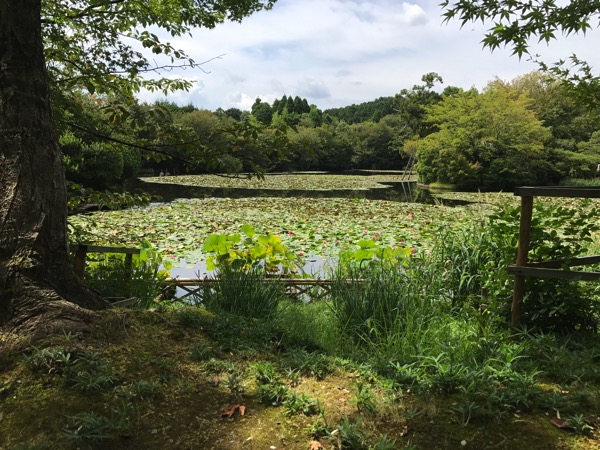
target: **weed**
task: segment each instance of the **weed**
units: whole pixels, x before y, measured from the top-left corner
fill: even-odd
[[[39,348],[34,347],[32,353],[23,357],[24,364],[31,370],[35,372],[40,372],[48,374],[62,374],[72,362],[72,356],[71,352],[61,347]]]
[[[192,359],[196,361],[203,361],[207,360],[211,357],[213,353],[212,348],[201,343],[193,345],[190,351]]]
[[[145,400],[157,398],[161,396],[162,386],[156,382],[150,382],[143,380],[137,380],[125,386],[120,386],[117,390],[117,394],[131,401],[140,400]]]
[[[407,407],[404,411],[404,415],[405,419],[409,422],[414,420],[425,412],[423,409],[418,406],[414,405],[414,406]]]
[[[295,349],[288,352],[287,356],[288,368],[297,370],[301,375],[314,377],[318,380],[323,379],[327,375],[333,371],[333,363],[326,357],[328,356],[315,352],[308,352],[302,349]]]
[[[330,430],[329,430],[323,414],[321,414],[320,417],[310,424],[307,429],[309,435],[314,439],[319,439],[330,434]]]
[[[362,381],[358,381],[356,385],[356,392],[354,397],[353,402],[356,406],[359,412],[364,413],[371,414],[375,412],[376,408],[375,396],[370,386],[366,383]]]
[[[466,426],[470,421],[477,413],[481,411],[481,407],[474,401],[467,399],[458,403],[452,408],[460,417],[461,423]]]
[[[587,421],[583,415],[577,414],[578,415],[568,416],[566,419],[567,424],[572,427],[575,432],[581,434],[585,434],[594,429]]]
[[[244,379],[243,374],[236,371],[228,373],[223,385],[230,390],[232,394],[236,395],[240,394],[244,392],[244,387],[243,383]]]
[[[392,439],[385,434],[381,434],[375,443],[369,446],[369,450],[394,450],[397,448],[395,440]]]
[[[283,289],[280,284],[266,282],[264,273],[259,267],[248,271],[238,270],[224,264],[220,269],[215,283],[202,289],[200,301],[210,310],[224,311],[241,316],[262,319],[269,319],[275,316],[280,301],[283,296]]]
[[[177,367],[173,360],[166,358],[160,358],[153,362],[152,367],[158,378],[161,383],[167,383],[172,381],[177,377],[176,368]]]
[[[272,363],[262,361],[264,362],[257,362],[251,365],[254,372],[257,383],[262,384],[273,384],[279,382],[279,377]]]
[[[286,416],[290,417],[292,416],[301,414],[307,416],[318,414],[322,412],[322,408],[319,402],[311,398],[308,394],[302,393],[299,395],[295,393],[290,393],[284,401],[283,404]]]
[[[204,363],[204,367],[207,372],[211,374],[218,374],[235,370],[235,364],[230,361],[219,359],[211,358]]]
[[[289,388],[281,384],[277,383],[271,384],[259,384],[256,388],[256,395],[263,403],[268,404],[275,406],[282,404],[289,394]]]
[[[82,352],[77,354],[75,358],[65,371],[65,380],[67,384],[76,388],[82,391],[89,392],[100,390],[112,386],[117,382],[118,378],[114,373],[113,369],[95,353],[91,352]]]
[[[82,413],[69,417],[72,426],[62,430],[63,437],[65,438],[66,442],[72,445],[76,445],[89,442],[106,440],[114,438],[119,433],[125,430],[129,427],[130,417],[134,407],[129,403],[124,401],[111,411],[110,417],[105,416],[94,413]]]
[[[358,419],[351,421],[345,416],[338,425],[337,423],[335,429],[326,437],[335,443],[337,449],[345,449],[362,450],[367,448],[367,444],[364,433],[361,428],[362,422]]]

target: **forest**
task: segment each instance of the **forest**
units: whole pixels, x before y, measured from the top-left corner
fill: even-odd
[[[272,172],[317,171],[339,172],[360,169],[382,170],[414,168],[421,183],[453,186],[458,189],[509,190],[519,185],[552,185],[594,182],[600,157],[599,122],[596,112],[577,104],[559,78],[539,72],[533,72],[508,81],[492,80],[481,92],[448,86],[440,92],[441,76],[435,73],[424,74],[423,84],[403,89],[394,96],[337,109],[323,111],[299,97],[283,96],[271,105],[257,98],[250,112],[232,108],[212,111],[160,101],[150,104],[119,105],[118,99],[73,93],[64,96],[58,122],[68,180],[100,190],[121,185],[124,179],[135,176],[140,169],[150,169],[158,175],[161,169],[176,173],[234,173],[251,172],[258,166]],[[73,117],[79,117],[75,128],[71,126]]]

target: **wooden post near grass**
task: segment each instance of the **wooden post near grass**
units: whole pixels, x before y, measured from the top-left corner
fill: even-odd
[[[127,281],[125,288],[125,296],[129,297],[131,293],[130,289],[131,289],[130,283],[133,269],[133,254],[140,254],[140,249],[134,248],[117,247],[95,246],[83,244],[79,244],[75,252],[75,257],[73,267],[76,276],[83,280],[86,263],[87,253],[112,253],[125,254],[125,273]]]
[[[519,235],[517,258],[515,266],[519,267],[526,266],[528,258],[528,254],[530,241],[532,214],[533,210],[533,196],[528,195],[521,198],[521,209]],[[525,280],[523,276],[517,274],[514,281],[514,287],[511,311],[511,317],[512,325],[516,327],[520,324],[521,318],[521,305],[525,291]]]
[[[595,255],[565,259],[546,261],[534,263],[528,263],[528,256],[531,234],[533,202],[535,196],[561,197],[568,198],[600,198],[600,188],[553,187],[520,187],[515,189],[515,195],[521,196],[521,211],[517,258],[515,265],[508,266],[508,273],[515,276],[511,313],[511,319],[513,327],[519,327],[522,315],[521,306],[525,292],[525,277],[569,280],[576,281],[600,281],[600,272],[594,271],[583,271],[569,270],[574,266],[582,266],[599,263],[600,255]]]

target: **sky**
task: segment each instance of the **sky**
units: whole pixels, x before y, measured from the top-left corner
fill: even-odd
[[[225,23],[211,30],[199,29],[192,31],[193,37],[164,38],[176,47],[185,50],[196,62],[209,61],[200,68],[163,74],[170,77],[180,76],[195,83],[190,91],[171,94],[166,98],[181,105],[192,104],[198,108],[212,110],[234,108],[249,110],[257,97],[270,103],[284,95],[304,98],[322,110],[370,101],[380,97],[390,96],[421,82],[421,75],[434,71],[444,79],[444,86],[481,89],[496,77],[506,81],[537,69],[537,65],[526,57],[511,56],[511,48],[496,50],[492,53],[480,43],[491,24],[468,24],[461,29],[458,21],[444,23],[438,0],[419,0],[411,2],[388,0],[278,0],[272,10],[259,12],[239,23]],[[531,53],[540,55],[541,60],[551,63],[575,54],[591,63],[596,68],[600,67],[600,54],[597,50],[600,35],[597,29],[584,36],[572,36],[532,47]],[[138,97],[147,102],[165,98],[162,94],[143,92]]]

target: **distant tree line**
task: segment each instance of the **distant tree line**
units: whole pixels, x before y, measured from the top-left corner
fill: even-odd
[[[425,183],[440,183],[468,189],[506,189],[521,184],[555,184],[568,177],[579,178],[594,177],[600,160],[600,122],[596,111],[590,111],[573,99],[558,78],[534,72],[507,82],[493,80],[481,91],[450,86],[440,89],[442,78],[436,73],[424,74],[422,83],[401,91],[393,97],[382,97],[371,102],[323,111],[303,98],[284,95],[270,104],[257,97],[249,112],[234,108],[210,111],[163,101],[148,104],[136,102],[125,104],[117,98],[70,93],[59,97],[57,118],[68,179],[102,189],[117,186],[144,167],[158,174],[161,169],[174,173],[245,172],[314,170],[341,171],[355,169],[403,169],[409,160],[414,159],[420,180]]]

